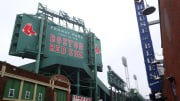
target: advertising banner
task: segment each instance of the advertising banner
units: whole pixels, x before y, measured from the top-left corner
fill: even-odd
[[[75,95],[72,96],[72,101],[92,101],[91,98],[84,97]]]
[[[144,1],[142,0],[135,0],[135,6],[137,18],[139,29],[140,36],[141,42],[143,53],[144,59],[146,70],[147,76],[149,87],[150,87],[152,91],[156,91],[160,90],[160,83],[159,76],[157,68],[158,67],[154,64],[151,63],[153,62],[155,58],[154,56],[154,52],[151,38],[150,34],[149,27],[147,20],[147,17],[144,15],[142,13],[144,9]]]

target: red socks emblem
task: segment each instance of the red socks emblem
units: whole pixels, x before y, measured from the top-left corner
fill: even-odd
[[[100,51],[97,46],[96,44],[96,54],[100,53]]]
[[[33,24],[29,23],[27,24],[26,24],[22,31],[28,35],[29,36],[31,36],[31,34],[36,35],[38,34],[34,31],[33,32],[32,25]]]

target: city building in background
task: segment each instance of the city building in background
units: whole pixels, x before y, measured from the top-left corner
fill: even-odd
[[[160,23],[162,40],[162,44],[164,59],[165,74],[164,83],[164,96],[166,99],[166,101],[179,101],[180,93],[180,68],[179,70],[180,64],[180,15],[180,1],[178,0],[172,0],[174,1],[166,0],[159,0],[160,19]]]

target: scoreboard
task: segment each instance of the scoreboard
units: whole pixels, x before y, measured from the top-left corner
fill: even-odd
[[[42,40],[41,49],[41,60],[46,58],[46,59],[50,57],[56,57],[66,59],[68,60],[69,58],[83,61],[85,64],[90,65],[97,65],[99,71],[102,71],[102,69],[101,46],[100,41],[94,34],[94,36],[90,35],[95,33],[89,32],[82,32],[71,29],[70,28],[59,25],[45,18],[45,22],[43,26]],[[38,52],[38,45],[40,34],[41,21],[42,17],[36,15],[24,14],[21,14],[17,15],[11,43],[11,45],[9,53],[11,55],[17,56],[25,58],[36,59]],[[92,52],[96,56],[91,56],[93,55]],[[95,58],[97,59],[92,59]]]

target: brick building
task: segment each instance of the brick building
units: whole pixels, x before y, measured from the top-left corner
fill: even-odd
[[[180,0],[159,0],[160,19],[161,30],[162,40],[163,53],[164,57],[165,73],[164,93],[164,96],[168,98],[167,99],[166,101],[178,101],[178,96],[180,99]]]

